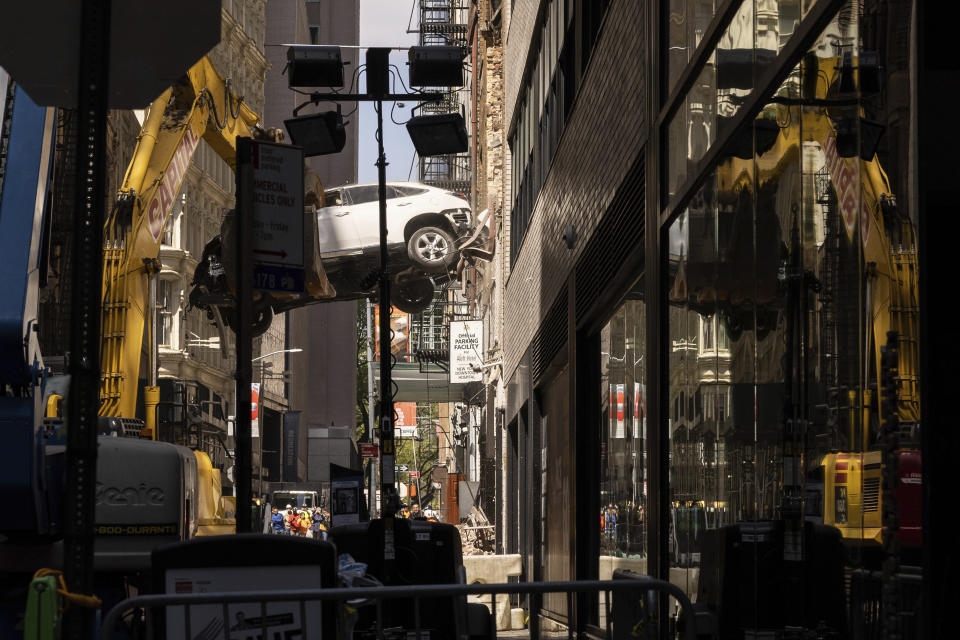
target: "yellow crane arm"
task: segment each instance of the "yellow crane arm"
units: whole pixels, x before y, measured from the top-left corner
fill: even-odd
[[[159,96],[150,106],[115,205],[105,224],[101,366],[101,416],[135,417],[144,328],[148,323],[148,273],[155,268],[165,227],[194,153],[202,137],[231,167],[235,166],[236,138],[262,134],[256,123],[260,118],[237,96],[231,92],[229,82],[220,75],[206,56],[188,70],[178,83]]]

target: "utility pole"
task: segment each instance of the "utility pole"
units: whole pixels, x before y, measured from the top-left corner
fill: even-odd
[[[372,309],[370,302],[365,300],[367,341],[366,339],[368,418],[367,442],[375,443],[375,427],[376,421],[374,383],[372,372],[374,334],[373,330]],[[376,494],[377,490],[377,464],[371,459],[368,463],[369,475],[369,500],[368,504],[370,519],[377,518]]]
[[[105,196],[106,134],[110,56],[111,0],[84,0],[81,4],[79,67],[78,74],[76,216],[74,222],[72,267],[74,279],[71,295],[73,318],[71,331],[69,371],[71,375],[66,458],[67,481],[63,518],[65,525],[63,565],[67,588],[74,593],[92,594],[94,584],[94,531],[97,448],[97,421],[99,405],[101,297],[104,206]],[[94,628],[94,609],[73,606],[65,613],[63,638],[90,638]]]
[[[252,213],[253,199],[252,188],[253,172],[251,160],[253,140],[240,137],[237,141],[237,206],[235,220],[236,224],[237,306],[236,347],[236,438],[235,467],[237,471],[236,489],[237,533],[252,532],[252,443],[251,420],[252,336],[252,275],[251,252],[253,239],[252,234]]]

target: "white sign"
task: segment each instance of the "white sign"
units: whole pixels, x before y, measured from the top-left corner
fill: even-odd
[[[224,609],[219,604],[195,605],[190,608],[190,625],[195,638],[228,638],[232,640],[245,640],[259,636],[262,628],[266,628],[268,637],[297,638],[307,637],[304,627],[315,630],[322,629],[322,610],[320,601],[308,602],[301,608],[300,603],[292,602],[270,602],[266,604],[265,619],[260,603],[232,603],[229,608],[229,619],[223,619]],[[319,569],[315,566],[276,566],[257,567],[210,567],[169,569],[165,575],[165,591],[170,594],[244,591],[280,589],[319,589]],[[167,630],[171,638],[185,630],[185,611],[183,606],[169,606],[166,611]],[[301,613],[305,614],[306,620],[301,619]]]
[[[450,323],[450,358],[449,373],[450,383],[463,383],[482,380],[483,322],[476,319],[476,321],[458,321]]]
[[[303,250],[304,221],[303,188],[303,159],[302,150],[290,146],[256,141],[252,146],[253,183],[252,187],[253,261],[255,265],[255,288],[285,291],[302,291],[304,259]]]
[[[417,428],[414,426],[400,426],[395,428],[394,433],[396,438],[414,438],[418,435],[416,434]]]

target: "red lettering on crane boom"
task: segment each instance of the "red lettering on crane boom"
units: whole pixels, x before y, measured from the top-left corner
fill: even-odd
[[[190,161],[200,139],[191,129],[187,128],[160,184],[146,208],[148,227],[155,242],[160,240],[166,220],[169,215]]]

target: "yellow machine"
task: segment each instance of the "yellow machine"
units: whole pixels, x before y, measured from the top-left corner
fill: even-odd
[[[180,82],[163,93],[150,105],[114,208],[105,222],[104,238],[103,299],[101,365],[102,373],[100,414],[106,416],[133,417],[136,409],[138,383],[145,328],[152,331],[148,310],[149,279],[158,269],[157,259],[165,227],[191,159],[202,137],[231,167],[235,166],[236,139],[240,137],[272,137],[257,126],[259,118],[230,88],[230,83],[219,75],[208,58],[204,57],[188,70]],[[156,438],[156,409],[160,390],[152,383],[145,388],[146,430],[152,438]]]
[[[197,462],[198,487],[197,492],[197,537],[236,533],[236,515],[235,498],[231,496],[221,496],[221,480],[219,471],[214,469],[208,456],[204,452],[194,451]]]

